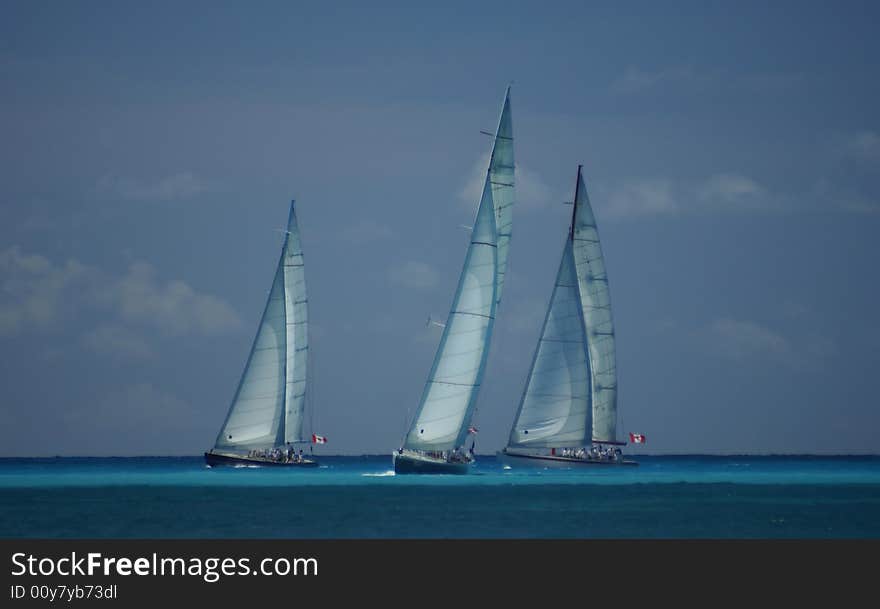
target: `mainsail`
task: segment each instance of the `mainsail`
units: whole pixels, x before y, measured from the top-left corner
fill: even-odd
[[[603,442],[616,442],[617,404],[617,382],[615,336],[611,308],[609,284],[594,214],[592,209],[579,165],[574,205],[573,248],[589,356],[591,380],[592,416],[592,440]]]
[[[498,125],[490,161],[487,179],[491,186],[497,233],[497,282],[496,303],[500,303],[508,266],[507,262],[512,226],[512,215],[514,200],[514,156],[512,122],[510,107],[510,86],[505,93],[505,99]]]
[[[281,254],[267,302],[244,370],[225,421],[215,443],[215,448],[239,450],[266,449],[301,440],[305,399],[308,340],[307,323],[307,302],[302,249],[294,203],[291,202],[288,223]]]
[[[404,442],[406,449],[429,451],[446,451],[461,447],[465,441],[485,369],[497,305],[506,268],[512,213],[514,179],[510,93],[508,86],[494,142],[493,151],[472,230],[470,242],[456,292],[418,409]]]
[[[538,345],[535,351],[530,372],[509,438],[509,447],[531,448],[582,447],[595,441],[612,442],[616,440],[616,373],[613,324],[611,316],[609,290],[595,221],[579,165],[572,220]]]

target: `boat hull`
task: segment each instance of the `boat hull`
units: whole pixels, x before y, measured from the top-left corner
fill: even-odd
[[[442,460],[427,458],[416,455],[393,453],[393,458],[394,470],[396,474],[454,474],[458,475],[467,474],[473,462],[467,463],[442,461]]]
[[[254,458],[225,453],[218,453],[209,451],[204,454],[206,464],[212,467],[219,466],[245,466],[286,467],[309,468],[318,467],[318,462],[310,459],[304,459],[298,462],[280,462],[267,459]]]
[[[548,468],[559,469],[569,469],[589,467],[632,466],[637,466],[638,462],[626,459],[618,461],[593,459],[584,459],[547,455],[531,455],[510,453],[503,450],[497,452],[497,459],[505,465],[512,467]]]

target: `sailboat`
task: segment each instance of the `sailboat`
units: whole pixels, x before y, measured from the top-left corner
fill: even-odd
[[[207,465],[246,465],[304,467],[315,467],[319,464],[312,458],[304,457],[297,445],[307,443],[302,439],[306,392],[308,355],[308,312],[302,248],[294,201],[292,201],[280,256],[264,311],[237,389],[213,448],[204,454]],[[313,433],[311,441],[323,443],[326,439]]]
[[[473,445],[466,450],[467,438],[476,430],[470,425],[486,365],[496,311],[503,289],[510,240],[514,197],[514,170],[513,137],[510,104],[510,86],[506,91],[497,128],[493,136],[493,148],[463,267],[452,304],[440,341],[419,405],[401,447],[392,454],[395,473],[466,473],[474,462]]]
[[[587,465],[638,465],[635,461],[625,459],[620,448],[626,444],[617,440],[617,385],[615,337],[607,276],[596,224],[579,165],[577,173],[572,219],[540,336],[507,446],[496,455],[507,466],[572,467]]]

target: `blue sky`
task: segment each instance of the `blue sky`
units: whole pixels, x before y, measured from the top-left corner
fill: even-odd
[[[197,454],[212,445],[240,375],[274,270],[289,198],[297,198],[311,305],[314,426],[338,453],[385,453],[397,447],[420,394],[440,334],[423,320],[447,315],[465,248],[491,141],[479,131],[494,128],[506,85],[513,80],[512,105],[518,167],[510,271],[476,417],[478,453],[501,448],[512,424],[565,236],[577,163],[582,163],[606,254],[618,340],[620,430],[647,434],[646,452],[880,453],[876,374],[880,325],[876,314],[880,216],[880,92],[876,6],[870,3],[453,3],[69,3],[0,2],[0,455]]]

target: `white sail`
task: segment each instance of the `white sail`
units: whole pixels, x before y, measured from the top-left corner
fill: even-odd
[[[285,443],[302,441],[302,431],[304,416],[308,354],[308,309],[303,256],[298,224],[296,219],[294,203],[292,201],[289,216],[284,258],[285,301],[286,319],[286,338],[287,342],[284,435]]]
[[[300,439],[304,405],[307,344],[307,312],[302,253],[293,202],[291,205],[288,227],[270,293],[243,373],[226,418],[215,444],[217,449],[261,449],[270,448]]]
[[[589,364],[587,354],[578,283],[573,256],[572,242],[570,237],[566,242],[541,334],[515,421],[510,433],[509,446],[541,448],[583,446],[590,443],[591,423]]]
[[[510,88],[508,86],[494,140],[493,149],[464,264],[455,296],[416,414],[404,442],[405,449],[443,451],[461,447],[465,441],[485,369],[494,322],[495,312],[501,293],[511,232],[512,208],[514,197],[514,168],[512,123],[510,111]]]
[[[491,185],[487,177],[471,236],[470,243],[456,293],[422,397],[420,405],[404,444],[408,449],[445,451],[460,447],[464,442],[467,432],[466,428],[474,407],[485,367],[493,327],[496,304],[497,270],[497,239]]]
[[[523,395],[510,435],[508,446],[523,448],[556,448],[588,446],[593,440],[616,442],[616,376],[614,335],[607,278],[594,217],[579,168],[578,172],[572,221],[544,324]]]
[[[238,449],[265,448],[276,446],[283,442],[282,418],[284,399],[284,372],[286,353],[286,343],[283,261],[283,256],[278,265],[268,300],[243,373],[225,422],[217,438],[216,448]]]
[[[489,180],[491,184],[497,231],[498,282],[496,298],[496,302],[500,303],[508,266],[507,262],[512,226],[512,215],[514,200],[514,155],[512,121],[510,105],[510,86],[506,92],[501,115],[500,116],[489,164]]]
[[[583,316],[586,332],[592,385],[591,392],[592,398],[593,440],[608,442],[617,441],[616,429],[617,417],[617,381],[615,339],[608,280],[595,219],[579,167],[576,187],[573,244],[574,258],[579,282]]]

